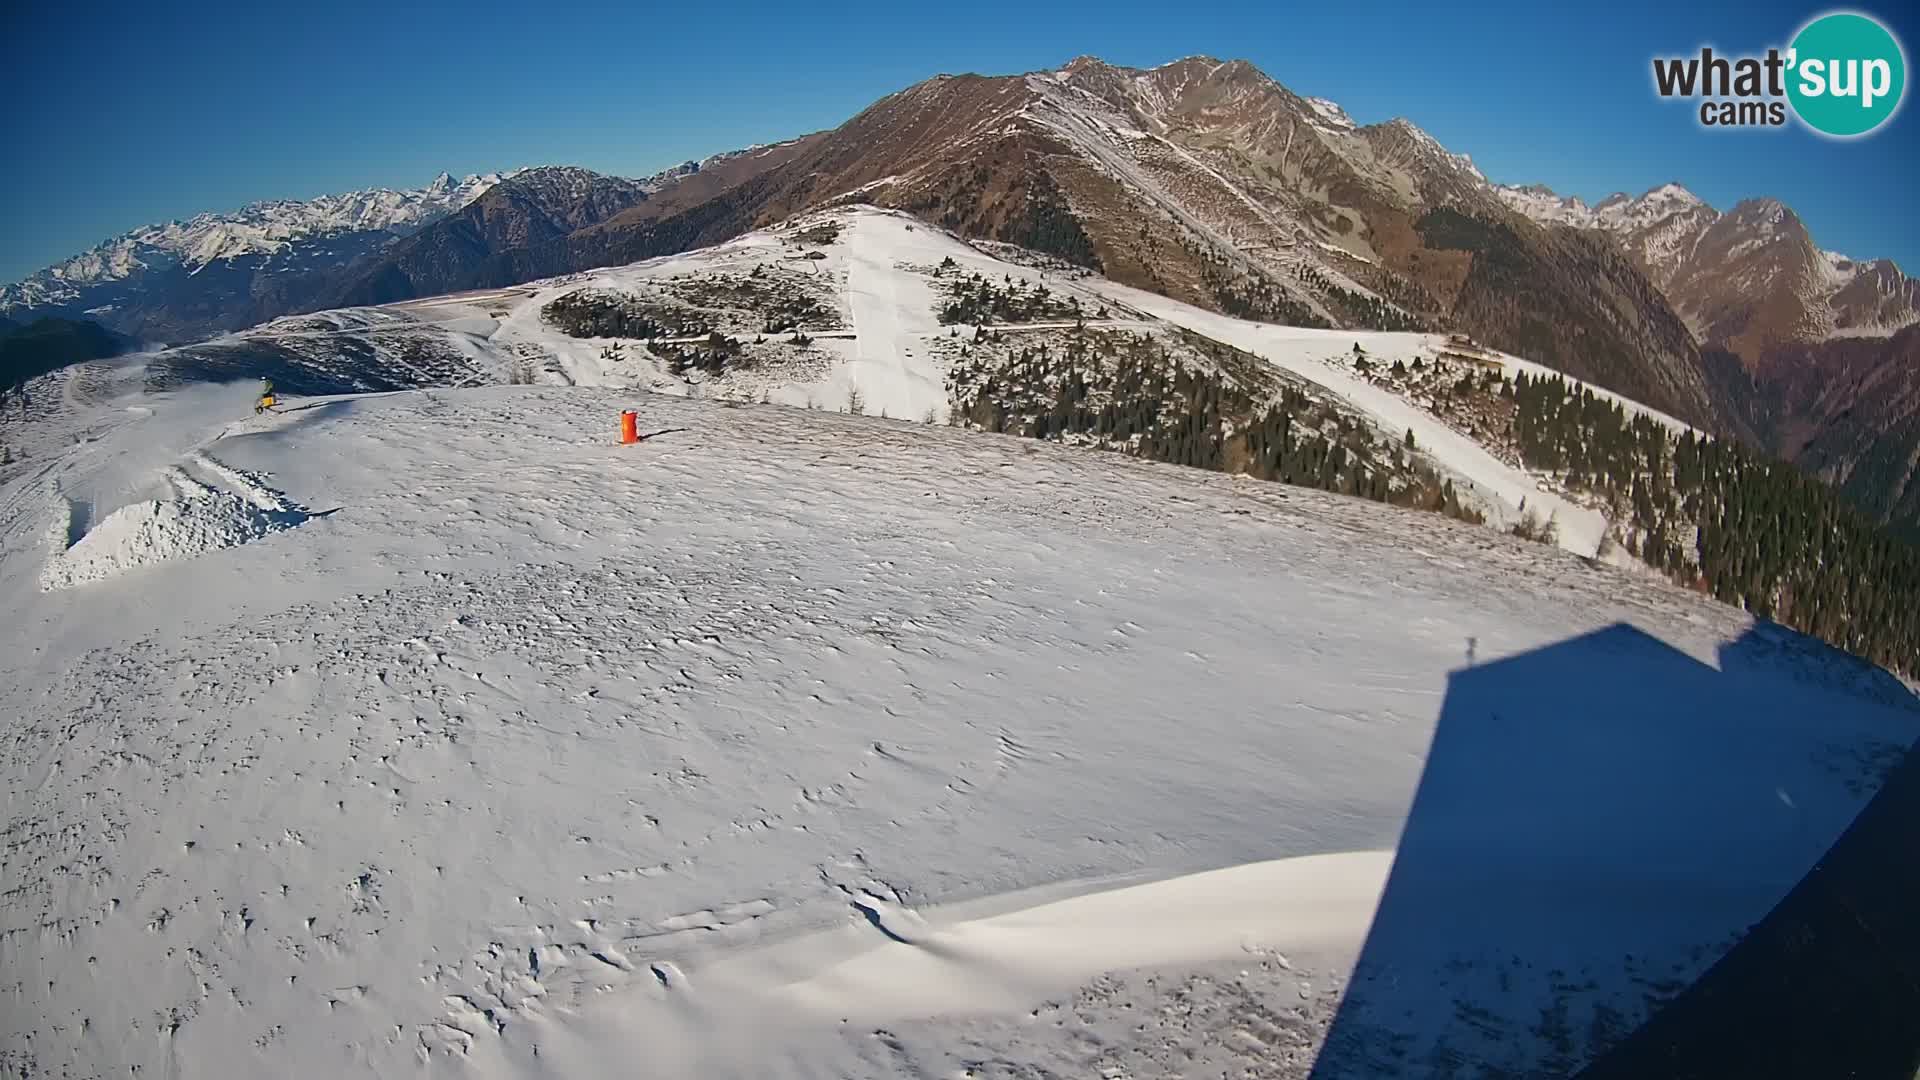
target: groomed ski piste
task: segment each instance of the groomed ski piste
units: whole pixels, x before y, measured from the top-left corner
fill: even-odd
[[[1450,1061],[1506,1072],[1574,1070],[1708,966],[1824,853],[1920,729],[1912,693],[1882,672],[1694,594],[1495,531],[1334,495],[938,425],[593,386],[494,386],[310,399],[256,418],[244,383],[92,402],[69,418],[85,439],[0,473],[0,818],[0,1066],[31,1076],[960,1076],[1423,1075]],[[855,312],[844,377],[909,415],[922,399],[913,299],[897,284]],[[666,435],[624,447],[613,439],[623,407]],[[900,245],[929,231],[867,214]]]

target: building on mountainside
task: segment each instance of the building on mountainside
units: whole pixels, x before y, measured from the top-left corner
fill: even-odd
[[[1484,354],[1464,352],[1453,349],[1443,349],[1437,353],[1436,358],[1484,371],[1499,373],[1504,371],[1504,366],[1499,359]]]
[[[1485,370],[1504,371],[1504,365],[1500,358],[1490,353],[1487,348],[1465,333],[1453,332],[1447,335],[1445,346],[1435,352],[1437,358]]]

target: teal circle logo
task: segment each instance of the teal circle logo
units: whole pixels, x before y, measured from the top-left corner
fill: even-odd
[[[1807,24],[1790,43],[1788,97],[1796,114],[1811,128],[1826,135],[1845,138],[1864,135],[1887,121],[1897,110],[1904,95],[1906,67],[1903,50],[1890,31],[1872,17],[1844,11],[1823,16]]]

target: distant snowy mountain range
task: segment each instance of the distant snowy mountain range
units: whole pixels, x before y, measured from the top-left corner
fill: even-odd
[[[1581,227],[1618,229],[1659,220],[1669,215],[1704,205],[1699,198],[1678,183],[1669,183],[1653,189],[1638,198],[1615,192],[1592,208],[1576,196],[1563,198],[1544,185],[1536,184],[1521,186],[1495,185],[1505,203],[1536,221]]]
[[[152,341],[185,341],[253,325],[279,315],[333,306],[353,276],[353,268],[396,242],[472,207],[489,194],[541,206],[551,229],[563,232],[594,222],[700,170],[707,162],[690,161],[643,180],[621,180],[574,167],[525,168],[455,178],[444,171],[421,189],[376,188],[304,199],[255,202],[230,213],[209,213],[135,229],[0,290],[0,315],[18,319],[50,315],[90,318],[116,330]]]
[[[1505,204],[1536,222],[1600,230],[1614,237],[1665,295],[1700,340],[1727,344],[1742,353],[1783,342],[1811,342],[1839,336],[1885,336],[1920,321],[1920,286],[1889,260],[1862,260],[1817,247],[1805,225],[1789,207],[1774,199],[1749,199],[1722,214],[1678,183],[1667,183],[1634,198],[1619,192],[1590,207],[1577,197],[1562,197],[1542,185],[1496,187]]]
[[[469,176],[457,181],[444,171],[425,187],[406,190],[375,188],[304,200],[272,200],[253,203],[231,213],[202,213],[189,219],[139,227],[0,290],[0,310],[68,306],[82,299],[89,290],[140,275],[178,268],[192,274],[219,260],[283,256],[302,245],[359,234],[403,235],[466,205],[513,172]]]

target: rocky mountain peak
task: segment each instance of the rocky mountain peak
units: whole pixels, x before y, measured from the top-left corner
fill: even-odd
[[[1648,191],[1641,197],[1641,201],[1652,201],[1687,206],[1705,205],[1703,201],[1682,185],[1676,182],[1668,182]]]
[[[1066,76],[1070,76],[1111,71],[1115,70],[1102,59],[1091,55],[1081,55],[1073,58],[1060,69],[1059,73]]]

